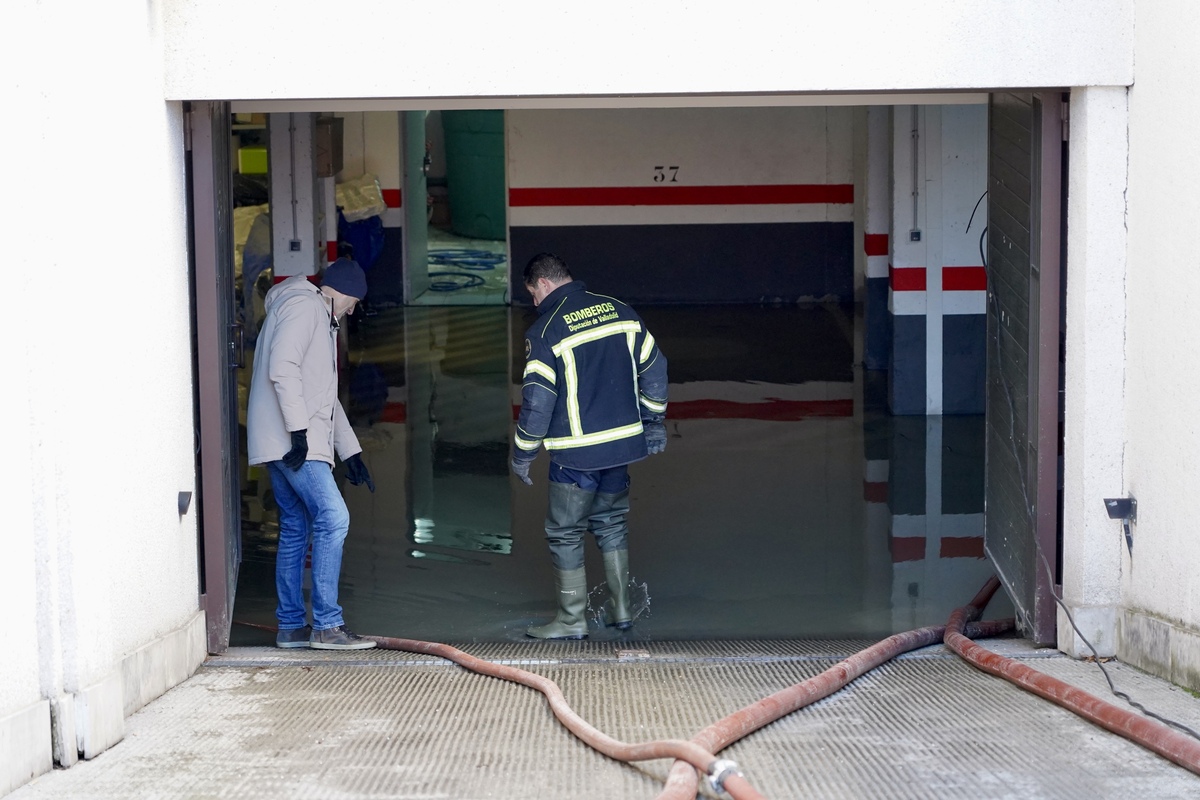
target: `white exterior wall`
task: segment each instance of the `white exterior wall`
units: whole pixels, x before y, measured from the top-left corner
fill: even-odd
[[[5,555],[0,561],[0,598],[15,646],[0,666],[0,793],[50,764],[39,755],[32,771],[20,772],[27,748],[49,751],[50,709],[59,728],[55,756],[64,763],[96,754],[122,737],[124,713],[146,701],[143,691],[166,682],[164,671],[143,666],[146,648],[198,630],[200,651],[189,651],[187,675],[203,656],[203,619],[199,613],[196,515],[176,513],[178,491],[194,491],[192,364],[181,105],[163,101],[159,20],[143,6],[71,5],[69,26],[58,3],[6,8],[6,29],[18,32],[1,65],[7,103],[30,123],[10,129],[5,216],[23,244],[6,269],[6,318],[16,344],[0,348],[7,471],[0,488]],[[39,736],[13,733],[12,716],[39,702]]]
[[[1122,544],[1118,525],[1109,521],[1101,499],[1120,496],[1124,437],[1121,426],[1125,405],[1123,372],[1125,339],[1126,199],[1124,192],[1128,151],[1127,90],[1123,87],[1100,87],[1074,91],[1070,103],[1070,170],[1068,190],[1068,263],[1066,316],[1064,514],[1062,597],[1084,635],[1101,656],[1114,655]],[[1073,655],[1086,656],[1092,652],[1077,638],[1060,609],[1058,619],[1058,646]]]
[[[22,243],[5,278],[15,345],[0,349],[10,471],[1,486],[7,556],[0,560],[0,598],[18,647],[0,665],[0,737],[17,717],[52,705],[67,728],[63,759],[86,737],[92,754],[121,733],[112,699],[143,649],[198,628],[196,503],[181,520],[175,512],[177,491],[194,491],[192,394],[181,99],[314,100],[314,110],[338,109],[336,99],[379,98],[397,108],[726,105],[721,93],[751,94],[745,105],[834,104],[819,92],[881,92],[1072,86],[1066,521],[1067,599],[1121,620],[1120,655],[1198,687],[1195,669],[1176,670],[1200,626],[1200,543],[1189,501],[1200,474],[1195,417],[1198,282],[1193,246],[1197,178],[1196,9],[1184,0],[1074,0],[981,4],[936,0],[916,6],[876,0],[739,6],[736,17],[681,3],[588,5],[400,4],[369,0],[354,10],[353,59],[329,59],[329,24],[344,8],[317,0],[244,3],[233,0],[153,0],[149,5],[71,4],[67,26],[62,3],[16,4],[2,12],[15,44],[0,53],[6,99],[24,118],[10,163],[6,215]],[[1133,569],[1100,499],[1127,491],[1140,498]],[[233,22],[254,36],[254,60],[270,69],[247,68],[244,35],[232,35]],[[453,30],[458,58],[447,58],[444,37],[402,34]],[[904,49],[903,58],[870,58],[908,40],[932,45]],[[0,773],[0,794],[16,779],[7,758]],[[129,712],[131,680],[114,705]],[[35,770],[48,765],[37,751],[28,758]]]
[[[468,107],[479,107],[478,98],[599,95],[824,92],[1047,86],[1126,85],[1132,81],[1133,0],[1029,0],[1025,2],[964,3],[946,0],[909,4],[872,0],[831,0],[789,5],[757,0],[730,7],[670,1],[649,4],[622,0],[600,4],[563,4],[538,0],[518,5],[475,2],[408,4],[369,0],[346,7],[318,0],[272,0],[247,4],[236,0],[164,0],[169,47],[166,52],[167,97],[178,99],[341,98],[466,98]],[[355,31],[345,43],[345,59],[330,57],[330,25]],[[249,68],[245,56],[245,36],[231,36],[234,21],[254,38],[254,62],[270,69]]]
[[[1200,57],[1195,46],[1200,28],[1200,7],[1185,0],[1137,4],[1136,81],[1129,95],[1128,266],[1125,282],[1124,462],[1111,490],[1121,495],[1132,494],[1139,503],[1131,558],[1120,543],[1121,576],[1111,576],[1121,592],[1120,657],[1185,685],[1200,686],[1200,526],[1195,501],[1200,479],[1200,328],[1196,322],[1200,299],[1200,263],[1194,234],[1200,215],[1200,143],[1194,135],[1200,123]],[[1102,519],[1106,541],[1121,541],[1117,523]],[[1099,506],[1099,500],[1089,495],[1085,502]]]

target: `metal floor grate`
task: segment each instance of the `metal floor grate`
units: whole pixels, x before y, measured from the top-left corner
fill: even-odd
[[[439,658],[389,651],[330,654],[245,647],[211,659],[192,678],[128,719],[125,741],[95,760],[41,778],[11,795],[15,798],[205,797],[314,798],[654,798],[661,789],[671,762],[665,760],[632,766],[608,760],[578,741],[553,719],[541,694],[525,687],[468,672]],[[771,798],[954,798],[1195,797],[1200,791],[1200,778],[1025,692],[976,670],[937,645],[886,664],[830,698],[785,718],[725,750],[755,787]],[[462,646],[476,656],[520,665],[557,681],[573,708],[598,729],[627,742],[686,737],[741,707],[823,670],[859,648],[860,642],[637,643],[648,656],[621,660],[613,644],[584,642]],[[1177,688],[1114,662],[1115,679],[1144,704],[1194,726],[1200,723],[1200,703]],[[1110,699],[1096,666],[997,641],[1024,659],[1039,656],[1035,667]]]

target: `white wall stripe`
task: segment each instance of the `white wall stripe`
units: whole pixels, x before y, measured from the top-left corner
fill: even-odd
[[[769,205],[702,205],[656,206],[521,206],[509,208],[510,226],[577,226],[696,224],[840,222],[852,222],[854,206],[837,204],[773,204]]]
[[[943,291],[942,296],[942,315],[974,315],[986,313],[987,291],[979,290],[977,291]]]
[[[865,462],[864,479],[870,483],[880,483],[885,482],[889,479],[890,465],[890,461],[886,460],[869,460]]]
[[[927,291],[905,291],[899,292],[889,291],[889,311],[894,315],[926,315]]]
[[[867,257],[867,278],[885,278],[889,277],[889,257],[885,255],[883,256],[871,256]]]

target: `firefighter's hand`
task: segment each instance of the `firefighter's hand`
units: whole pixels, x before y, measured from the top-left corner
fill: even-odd
[[[648,454],[652,455],[664,452],[666,446],[667,436],[664,424],[660,422],[644,423],[644,434],[646,441]]]
[[[514,456],[510,462],[511,471],[527,486],[532,486],[532,481],[529,475],[530,467],[534,459],[524,460]]]
[[[281,458],[283,464],[291,470],[296,471],[305,463],[308,450],[308,446],[306,433],[306,429],[290,432],[292,449]]]
[[[361,455],[357,453],[346,459],[347,473],[347,477],[351,484],[356,485],[366,484],[370,492],[374,492],[375,486],[366,466],[362,460]]]

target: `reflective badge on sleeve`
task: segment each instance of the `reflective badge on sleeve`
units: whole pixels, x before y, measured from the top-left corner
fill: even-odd
[[[530,340],[526,337],[525,344],[525,357],[528,361],[531,353],[531,344]]]

